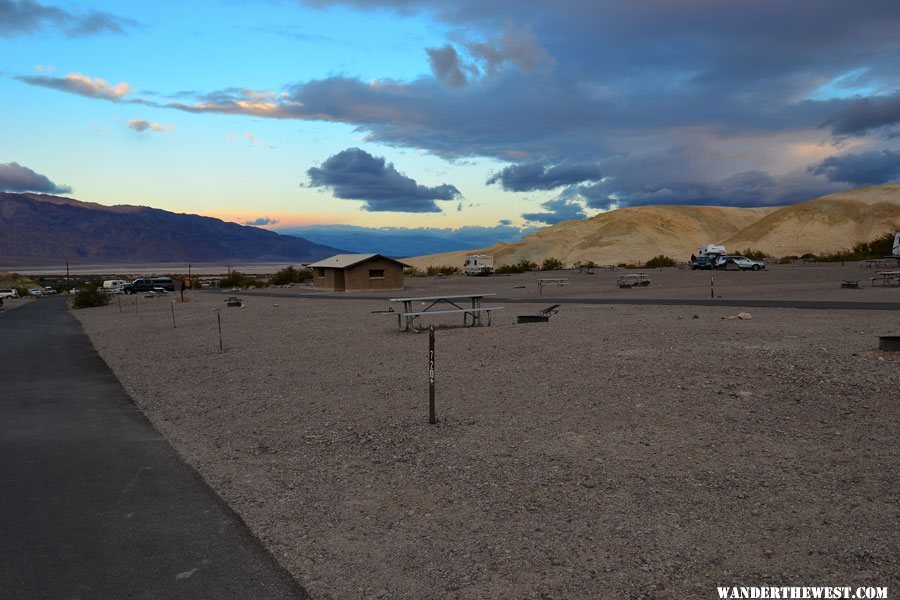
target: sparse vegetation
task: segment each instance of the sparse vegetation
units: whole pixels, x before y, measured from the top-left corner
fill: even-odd
[[[768,257],[763,251],[747,248],[740,254],[752,260],[764,260]]]
[[[677,265],[676,261],[672,258],[668,256],[660,254],[654,257],[645,263],[644,268],[652,268],[673,267]]]
[[[425,276],[424,271],[413,266],[404,268],[403,272],[404,276],[409,277],[421,277]]]
[[[294,283],[299,283],[312,278],[312,273],[307,269],[297,269],[292,266],[289,266],[280,270],[271,277],[269,281],[270,285],[288,285]]]
[[[530,261],[526,259],[522,259],[517,263],[509,265],[509,264],[498,267],[495,272],[498,274],[508,274],[521,273],[538,269],[538,265],[534,262]]]
[[[425,275],[430,276],[436,276],[439,274],[446,275],[452,275],[459,272],[459,267],[446,265],[430,265],[426,268]]]
[[[101,289],[101,283],[98,281],[85,283],[74,296],[72,306],[76,309],[104,306],[109,303],[109,295]]]
[[[562,261],[553,257],[548,257],[542,262],[541,269],[543,271],[549,271],[560,270],[565,268]]]
[[[256,280],[253,278],[237,270],[233,270],[225,277],[219,281],[219,287],[225,288],[234,287],[247,287],[256,286]]]

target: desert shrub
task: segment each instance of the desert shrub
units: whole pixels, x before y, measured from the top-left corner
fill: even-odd
[[[592,260],[589,260],[585,262],[580,264],[579,266],[584,267],[590,269],[597,268],[600,266]]]
[[[421,277],[425,276],[425,272],[413,266],[404,268],[403,272],[404,276],[409,277]]]
[[[557,259],[553,257],[548,257],[543,260],[541,267],[541,271],[551,271],[565,269],[564,265],[561,260]]]
[[[794,262],[794,261],[798,259],[798,257],[794,255],[787,255],[789,256],[784,256],[778,259],[778,264],[790,264]]]
[[[429,265],[426,269],[425,274],[428,276],[437,276],[438,274],[447,275],[451,275],[460,271],[459,267],[446,265]]]
[[[219,280],[219,287],[225,288],[234,287],[248,287],[255,284],[255,280],[239,271],[235,270],[230,272],[227,276]]]
[[[645,263],[644,268],[651,268],[672,267],[677,265],[676,261],[672,258],[661,254],[654,257]]]
[[[817,259],[816,255],[812,253],[806,253],[802,255],[801,254],[800,259],[810,261],[816,261]]]
[[[98,282],[92,282],[90,283],[85,283],[74,296],[72,306],[76,309],[104,306],[109,303],[109,295],[100,288],[101,284]]]
[[[17,293],[18,291],[19,296],[23,298],[28,296],[28,292],[29,288],[27,287],[16,287]]]
[[[521,273],[534,270],[537,270],[538,266],[537,264],[526,259],[521,259],[518,263],[503,265],[495,270],[499,274],[506,274]]]
[[[312,278],[312,273],[307,269],[296,269],[292,265],[280,270],[270,278],[269,283],[273,285],[286,285],[294,283],[299,283]]]
[[[766,254],[763,251],[746,248],[741,254],[747,258],[754,260],[763,260],[766,258]]]

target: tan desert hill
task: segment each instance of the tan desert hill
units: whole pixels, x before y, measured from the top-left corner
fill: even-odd
[[[746,208],[695,206],[648,206],[623,208],[600,214],[588,219],[563,222],[527,236],[517,243],[501,243],[482,249],[430,255],[403,259],[407,263],[422,268],[432,265],[462,265],[466,255],[476,253],[491,254],[497,265],[517,263],[522,258],[539,263],[549,257],[557,258],[567,265],[590,261],[600,264],[638,263],[662,254],[683,262],[704,243],[724,243],[730,251],[739,252],[749,248],[763,251],[773,256],[800,255],[810,252],[825,253],[848,249],[858,242],[871,240],[888,231],[900,231],[900,184],[888,184],[839,193],[785,207]]]
[[[773,256],[831,253],[850,248],[857,243],[871,240],[884,233],[900,231],[900,184],[886,184],[833,194],[812,200],[784,207],[763,218],[723,241],[727,248],[741,249],[749,247],[762,250]]]

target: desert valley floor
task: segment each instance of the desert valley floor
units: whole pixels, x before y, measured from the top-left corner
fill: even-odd
[[[184,304],[169,298],[125,297],[105,307],[75,311],[97,348],[140,408],[315,598],[711,598],[720,585],[834,585],[898,587],[900,354],[877,351],[879,335],[900,335],[900,311],[590,304],[586,300],[666,299],[709,300],[712,276],[715,300],[813,300],[900,303],[900,289],[870,287],[870,271],[850,265],[779,265],[760,272],[647,271],[652,283],[647,288],[619,289],[615,279],[624,271],[409,279],[404,291],[341,295],[316,293],[305,287],[238,292],[245,308],[227,308],[219,292],[197,292]],[[497,293],[485,304],[503,306],[490,327],[462,328],[458,316],[435,317],[438,424],[427,424],[428,335],[398,331],[395,317],[374,312],[390,308],[389,297],[475,292]],[[535,314],[557,298],[569,299],[547,323],[515,325],[516,315]],[[538,290],[538,278],[567,277],[569,286]],[[840,289],[843,279],[861,280],[862,290]],[[218,315],[224,349],[219,351]]]

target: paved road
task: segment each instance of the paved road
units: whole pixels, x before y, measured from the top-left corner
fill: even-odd
[[[12,311],[0,310],[0,584],[0,599],[273,599],[308,598],[307,594],[271,557],[237,517],[183,461],[137,409],[60,298],[39,300]]]
[[[634,305],[657,306],[716,306],[744,308],[781,308],[823,310],[900,310],[900,302],[878,302],[795,300],[687,299],[667,298],[660,299],[648,298],[589,298],[555,297],[550,293],[528,298],[508,298],[497,296],[491,298],[491,302],[510,304],[532,304],[551,303],[593,305]],[[285,293],[253,291],[245,295],[244,299],[251,299],[255,297],[319,299],[328,300],[380,300],[388,302],[388,296],[316,292]],[[207,294],[236,295],[232,290],[208,290],[200,293]]]

